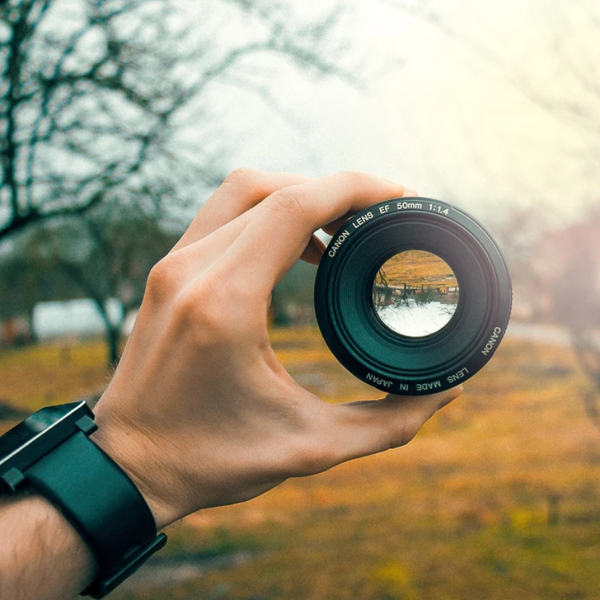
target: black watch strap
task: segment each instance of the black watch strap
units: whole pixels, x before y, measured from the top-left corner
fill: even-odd
[[[96,598],[102,598],[140,566],[150,555],[166,544],[166,536],[162,534],[157,537],[154,518],[144,498],[126,473],[80,430],[31,466],[24,473],[27,479],[49,500],[54,503],[71,523],[90,547],[99,564],[99,577],[83,594]]]

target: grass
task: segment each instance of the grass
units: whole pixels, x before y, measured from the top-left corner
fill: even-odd
[[[409,446],[342,465],[323,474],[304,479],[292,479],[262,497],[243,504],[204,511],[187,518],[182,526],[168,531],[171,540],[164,552],[175,556],[199,556],[248,550],[256,553],[254,560],[165,587],[118,590],[110,597],[116,600],[214,599],[237,600],[411,600],[598,599],[600,593],[600,435],[587,420],[580,398],[587,384],[566,349],[506,339],[490,364],[467,384],[463,396],[432,419]],[[45,403],[66,401],[101,388],[107,380],[102,344],[89,343],[72,347],[67,360],[58,345],[0,354],[0,397],[32,410]],[[318,330],[308,328],[272,331],[272,343],[282,363],[300,383],[331,402],[380,397],[379,393],[345,373],[322,343]]]
[[[32,412],[44,406],[72,401],[84,396],[100,393],[109,380],[110,374],[106,367],[106,350],[104,344],[99,341],[80,343],[66,341],[30,347],[24,350],[18,349],[0,352],[0,400],[8,402],[14,407]]]
[[[417,287],[423,285],[434,287],[440,287],[457,286],[457,281],[452,270],[444,260],[435,255],[425,251],[417,250],[412,250],[399,253],[390,258],[382,267],[376,279],[376,283],[381,284],[381,272],[383,272],[389,285],[400,286],[404,284]]]

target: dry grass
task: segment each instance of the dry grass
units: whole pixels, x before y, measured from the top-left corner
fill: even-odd
[[[587,420],[579,398],[585,385],[571,355],[563,349],[506,340],[487,368],[466,384],[466,392],[459,400],[439,413],[408,446],[337,467],[326,473],[302,480],[290,480],[266,495],[245,504],[209,510],[187,518],[183,526],[171,532],[168,552],[178,554],[251,548],[258,553],[255,560],[173,586],[114,592],[115,600],[215,599],[238,600],[386,600],[393,599],[454,600],[458,599],[491,600],[513,598],[532,600],[600,599],[600,435]],[[46,388],[61,402],[102,384],[107,375],[102,371],[103,353],[93,344],[72,350],[72,362],[81,366],[61,370],[54,346],[0,356],[0,395],[23,405],[30,394],[33,409],[45,400]],[[356,380],[342,369],[324,346],[317,331],[308,329],[273,331],[271,340],[282,362],[299,382],[332,402],[379,397],[379,393]],[[35,374],[35,378],[26,382],[22,374]]]
[[[457,286],[457,281],[453,272],[447,263],[435,255],[425,251],[415,250],[400,252],[389,259],[381,268],[389,285],[394,286],[400,286],[404,284],[417,287],[423,285],[434,287],[440,287]],[[380,273],[375,280],[377,284],[382,284]]]
[[[43,406],[72,401],[86,395],[97,393],[103,389],[109,380],[110,374],[106,367],[106,348],[100,341],[81,344],[71,341],[66,341],[32,347],[25,350],[0,351],[0,400],[8,402],[15,407],[33,411]]]

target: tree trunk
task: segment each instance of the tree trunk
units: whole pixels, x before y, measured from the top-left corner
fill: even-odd
[[[600,429],[600,348],[590,340],[589,334],[585,331],[581,329],[571,328],[571,344],[577,358],[578,364],[593,386],[593,388],[583,394],[583,401],[586,415],[590,421],[599,432]]]
[[[35,327],[33,315],[34,311],[32,307],[28,314],[29,333],[30,339],[30,343],[34,344],[38,344],[38,338],[37,331]]]
[[[107,345],[107,365],[109,369],[115,369],[120,359],[120,343],[124,318],[121,318],[117,324],[112,323],[104,303],[99,298],[94,298],[93,301],[104,323],[105,329],[105,338]]]
[[[110,325],[106,327],[106,337],[108,354],[107,355],[109,368],[116,368],[120,359],[120,351],[121,329],[119,326]]]

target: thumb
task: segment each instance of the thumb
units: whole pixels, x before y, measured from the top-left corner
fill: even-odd
[[[440,409],[458,397],[462,392],[462,386],[450,390],[429,396],[412,397],[389,395],[380,400],[340,404],[334,406],[335,420],[335,427],[331,430],[336,437],[335,444],[340,463],[355,458],[370,455],[407,444],[416,434],[427,420]]]

